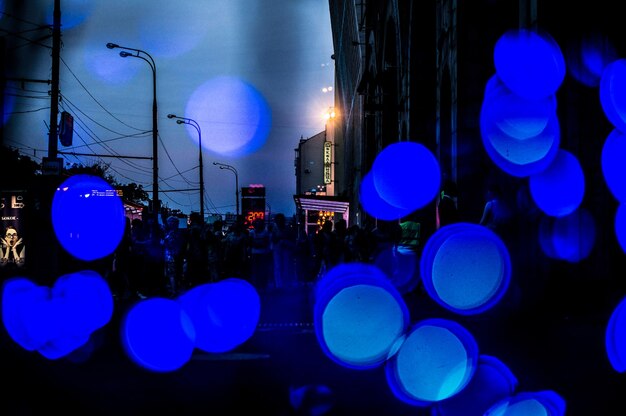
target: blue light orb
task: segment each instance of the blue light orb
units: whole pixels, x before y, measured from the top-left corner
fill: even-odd
[[[372,172],[370,171],[361,180],[359,196],[362,207],[368,214],[378,219],[387,221],[396,220],[405,216],[412,212],[412,209],[398,207],[391,204],[382,198],[378,192],[375,186]]]
[[[76,27],[80,25],[91,16],[96,2],[81,0],[64,0],[62,7],[63,9],[61,18],[62,30],[65,31]],[[54,21],[54,15],[53,17],[54,7],[48,7],[46,15],[46,21],[51,27]]]
[[[30,351],[35,350],[48,359],[56,359],[67,355],[86,344],[89,340],[92,333],[109,322],[113,311],[112,297],[107,284],[95,271],[83,271],[63,276],[57,281],[52,289],[36,285],[27,279],[19,278],[8,280],[3,287],[3,321],[9,335],[23,348]]]
[[[565,78],[565,60],[558,44],[549,33],[523,29],[506,31],[497,41],[494,50],[494,62],[497,75],[509,89],[519,96],[533,100],[541,99],[555,94]]]
[[[490,408],[494,403],[507,398],[513,395],[518,385],[518,380],[508,367],[497,358],[485,355],[480,355],[478,359],[478,365],[475,373],[466,387],[456,395],[448,399],[435,403],[432,409],[432,416],[483,416],[484,412]]]
[[[260,317],[261,305],[259,294],[251,284],[243,279],[230,278],[221,281],[197,286],[181,295],[178,300],[182,308],[190,318],[194,326],[196,335],[195,347],[209,353],[220,353],[232,350],[245,342],[254,334]]]
[[[537,392],[521,392],[498,402],[485,412],[483,416],[564,416],[566,409],[566,402],[560,395],[553,391],[546,390]]]
[[[57,238],[62,247],[73,256],[83,261],[92,261],[110,255],[118,246],[122,238],[125,227],[125,215],[123,203],[112,186],[102,178],[83,174],[73,176],[64,181],[57,189],[53,197],[52,206],[52,225]]]
[[[207,81],[196,89],[188,100],[185,112],[185,117],[195,120],[201,127],[203,134],[202,146],[206,149],[220,155],[231,157],[245,156],[254,153],[266,143],[271,128],[272,120],[271,110],[268,103],[259,91],[250,84],[236,77],[220,76]],[[187,126],[191,138],[197,143],[198,135],[193,127]]]
[[[492,308],[502,299],[510,284],[511,265],[509,252],[499,236],[489,229],[480,225],[468,223],[456,223],[442,227],[431,236],[424,247],[420,263],[422,281],[429,296],[444,308],[461,315],[473,315],[482,313]]]
[[[205,3],[189,2],[182,7],[174,2],[166,0],[151,0],[151,7],[146,8],[139,5],[141,9],[133,14],[138,19],[137,28],[142,45],[153,54],[160,57],[173,58],[180,56],[194,49],[206,36],[213,24],[207,26],[206,21],[215,21],[215,6]],[[167,26],[167,30],[162,29]]]
[[[614,370],[619,373],[622,373],[626,371],[626,298],[622,298],[622,299],[612,312],[605,333],[605,348],[609,362]]]
[[[118,86],[128,84],[137,76],[140,71],[145,71],[144,65],[138,59],[134,65],[130,62],[120,62],[119,49],[110,50],[103,45],[101,38],[88,42],[84,49],[82,56],[83,65],[88,69],[89,73],[99,80],[109,85],[114,85]],[[129,58],[132,62],[136,59]]]
[[[516,94],[507,88],[495,74],[488,82],[485,91],[485,96],[483,106],[485,113],[485,119],[493,122],[500,131],[514,139],[523,140],[537,136],[545,130],[551,118],[556,114],[556,96],[552,95],[538,100],[530,100]]]
[[[626,59],[618,59],[606,66],[602,74],[600,82],[600,100],[602,108],[609,122],[617,129],[622,132],[626,132]]]
[[[614,228],[618,243],[622,250],[626,253],[626,204],[620,204],[616,211]]]
[[[121,330],[121,336],[122,344],[127,355],[134,363],[141,367],[154,372],[169,372],[177,370],[184,366],[191,358],[195,344],[195,330],[190,318],[177,301],[157,297],[140,301],[127,311],[122,321]]]
[[[2,291],[2,318],[4,326],[9,336],[19,345],[26,350],[31,351],[38,350],[50,339],[50,335],[54,330],[55,325],[47,319],[52,315],[45,312],[49,309],[49,303],[51,296],[51,292],[49,288],[37,285],[28,279],[21,277],[15,277],[4,281]]]
[[[531,175],[529,179],[529,189],[533,200],[539,209],[548,215],[557,217],[567,215],[575,211],[580,205],[583,199],[585,190],[585,179],[583,171],[577,158],[571,153],[560,148],[555,158],[549,166],[541,172]]]
[[[626,202],[626,171],[624,168],[624,160],[626,160],[626,134],[617,129],[613,129],[606,139],[603,146],[601,156],[601,163],[604,179],[612,195],[621,203]]]
[[[394,206],[412,211],[422,208],[434,199],[440,190],[441,174],[440,168],[437,160],[430,150],[420,143],[412,142],[398,142],[387,146],[377,155],[371,170],[375,188],[382,199]]]
[[[409,322],[408,311],[403,299],[384,274],[376,266],[357,263],[339,264],[328,272],[316,287],[316,297],[314,309],[314,324],[318,341],[324,353],[335,362],[343,366],[354,369],[369,369],[381,365],[393,351],[393,348],[402,336]]]
[[[107,282],[96,271],[84,270],[59,277],[52,288],[52,297],[59,302],[58,307],[65,335],[69,336],[78,335],[87,335],[87,338],[96,330],[106,325],[110,320],[113,314],[113,297]]]
[[[419,258],[416,252],[404,252],[394,247],[390,247],[380,251],[376,256],[374,260],[374,264],[385,273],[396,289],[403,295],[408,293],[415,289],[419,284],[420,280],[419,267]]]
[[[588,87],[598,87],[604,70],[607,65],[619,58],[619,56],[610,40],[607,36],[599,33],[583,34],[580,39],[570,43],[566,53],[567,68],[572,77],[582,84]]]
[[[552,244],[556,258],[564,260],[573,263],[583,260],[589,256],[596,242],[596,227],[594,218],[588,210],[581,208],[565,216],[555,218],[552,224],[552,232],[551,236]]]
[[[437,402],[451,398],[464,389],[475,374],[478,361],[478,346],[472,334],[459,324],[451,320],[431,318],[419,322],[412,328],[395,355],[390,358],[385,365],[387,382],[395,396],[406,403],[417,406],[429,406]]]
[[[500,113],[503,103],[499,102],[501,96],[505,101],[510,93],[500,85],[496,78],[491,78],[486,87],[485,98],[481,109],[480,120],[481,137],[485,150],[494,163],[505,172],[516,177],[526,177],[542,171],[552,162],[556,155],[560,144],[560,127],[557,116],[556,111],[549,111],[551,97],[536,103],[538,109],[532,110],[529,102],[529,108],[525,110],[527,114],[537,111],[534,123],[528,121],[524,128],[518,125],[516,129],[509,126],[503,129],[504,124]],[[508,111],[518,111],[514,107],[510,107]],[[529,135],[538,132],[534,137]]]

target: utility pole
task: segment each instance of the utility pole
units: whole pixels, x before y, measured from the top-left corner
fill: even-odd
[[[52,65],[51,103],[50,116],[50,125],[48,147],[48,157],[51,159],[56,159],[58,146],[58,121],[59,81],[60,53],[61,37],[61,31],[60,29],[61,21],[60,0],[54,0],[53,25]]]
[[[59,92],[59,76],[60,58],[61,36],[61,21],[60,0],[54,0],[53,25],[53,32],[52,36],[53,40],[52,51],[51,89],[50,93],[51,97],[50,116],[50,124],[48,136],[48,156],[42,159],[42,173],[45,175],[51,175],[58,176],[61,172],[63,160],[57,157],[58,147],[58,114]]]

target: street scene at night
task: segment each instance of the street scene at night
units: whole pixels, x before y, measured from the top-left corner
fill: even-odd
[[[626,51],[619,8],[609,0],[576,5],[560,0],[405,1],[401,0],[204,0],[166,1],[0,0],[1,99],[0,140],[0,378],[4,380],[0,414],[33,415],[55,412],[97,415],[347,415],[512,416],[617,415],[626,413],[626,173]]]

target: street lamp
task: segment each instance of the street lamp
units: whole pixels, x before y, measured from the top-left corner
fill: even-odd
[[[220,169],[225,169],[229,170],[235,174],[236,184],[236,214],[238,220],[239,218],[239,191],[238,172],[233,166],[216,162],[213,162],[213,165],[219,166]]]
[[[109,49],[124,49],[119,54],[122,58],[133,57],[141,59],[148,63],[152,71],[153,77],[153,88],[152,131],[153,141],[152,139],[153,151],[153,204],[152,204],[154,223],[154,229],[153,238],[158,240],[158,221],[160,208],[158,186],[158,140],[157,117],[157,105],[156,82],[156,65],[154,59],[146,52],[142,50],[118,45],[113,43],[107,43],[106,46]],[[133,53],[127,51],[133,51]]]
[[[181,117],[177,116],[173,114],[169,114],[166,116],[170,119],[176,119],[176,124],[186,124],[191,125],[197,130],[199,139],[199,172],[200,200],[200,214],[203,221],[204,221],[204,187],[203,166],[202,149],[202,145],[201,130],[199,124],[194,120],[189,118]]]

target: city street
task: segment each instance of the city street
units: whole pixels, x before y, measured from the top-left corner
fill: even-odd
[[[118,332],[120,313],[127,305],[117,302],[114,319],[91,338],[92,349],[84,348],[63,359],[47,360],[37,353],[22,350],[3,332],[0,371],[6,381],[2,398],[6,414],[16,415],[41,414],[53,411],[93,415],[186,414],[263,414],[280,415],[313,414],[303,411],[298,413],[290,403],[290,391],[317,386],[320,390],[302,403],[333,404],[328,414],[407,415],[430,414],[430,409],[410,406],[397,399],[389,389],[383,367],[367,370],[355,370],[342,367],[324,355],[315,336],[312,319],[312,286],[303,286],[272,290],[262,294],[262,314],[257,330],[247,342],[229,353],[212,354],[196,351],[184,368],[168,373],[154,373],[138,367],[123,353]],[[435,316],[456,319],[474,334],[482,354],[494,355],[507,364],[518,380],[518,391],[553,390],[565,398],[569,415],[602,414],[618,414],[626,408],[620,393],[626,385],[623,377],[610,368],[604,349],[605,315],[575,315],[586,307],[573,308],[565,302],[553,309],[540,303],[523,312],[510,295],[496,312],[473,318],[456,318],[435,305],[424,292],[419,290],[407,300],[413,321]],[[570,308],[571,315],[562,314]]]

